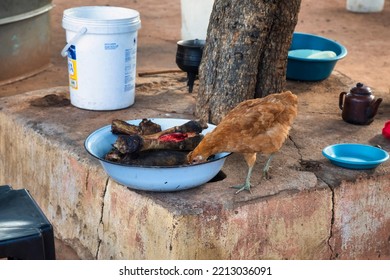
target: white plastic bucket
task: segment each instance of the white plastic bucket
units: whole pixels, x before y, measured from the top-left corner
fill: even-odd
[[[141,25],[139,11],[120,7],[104,6],[85,6],[65,10],[63,14],[62,25],[66,32],[67,44],[60,54],[68,57],[68,64],[70,97],[72,105],[80,108],[92,110],[113,110],[125,108],[134,104],[135,94],[136,57],[137,47],[137,31]]]
[[[362,13],[381,12],[383,9],[385,0],[347,0],[346,4],[346,8],[347,10],[353,12]]]

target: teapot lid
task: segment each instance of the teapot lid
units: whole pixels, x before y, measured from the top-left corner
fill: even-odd
[[[355,94],[366,95],[370,95],[371,93],[371,89],[360,82],[355,85],[357,86],[351,89],[351,93]]]

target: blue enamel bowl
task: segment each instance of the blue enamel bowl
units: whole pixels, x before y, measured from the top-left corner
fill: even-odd
[[[215,155],[213,159],[203,163],[191,165],[169,166],[150,166],[128,165],[112,162],[104,159],[106,153],[110,151],[118,136],[111,133],[111,125],[107,125],[91,133],[86,139],[84,144],[86,149],[89,154],[98,159],[106,173],[115,181],[130,188],[139,190],[161,192],[166,192],[183,190],[197,187],[209,181],[216,176],[223,166],[226,158],[231,153],[220,153]],[[162,130],[175,126],[179,126],[190,120],[184,119],[156,118],[151,118],[150,120],[160,125]],[[209,123],[207,128],[201,132],[205,134],[213,130],[215,126]],[[139,119],[137,120],[129,120],[128,123],[137,125],[143,120]]]
[[[334,57],[317,58],[313,58],[294,56],[289,53],[288,57],[286,77],[291,80],[310,81],[319,81],[328,78],[331,74],[337,62],[338,61],[347,55],[347,50],[344,46],[337,42],[324,37],[312,34],[294,32],[293,35],[291,45],[289,51],[298,50],[306,50],[329,51],[336,53]]]
[[[384,150],[373,146],[361,144],[348,143],[339,144],[331,145],[323,149],[322,154],[328,159],[335,165],[346,168],[351,169],[372,169],[383,163],[389,159],[389,154]]]

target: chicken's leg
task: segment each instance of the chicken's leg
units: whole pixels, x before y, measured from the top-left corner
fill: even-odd
[[[269,172],[270,163],[272,159],[274,154],[271,154],[268,159],[263,169],[262,174],[262,178],[269,179],[270,179]]]
[[[233,186],[233,188],[237,188],[236,194],[244,190],[248,190],[250,193],[250,189],[251,185],[250,180],[254,164],[255,164],[256,158],[256,154],[252,155],[253,154],[249,155],[244,154],[246,160],[248,164],[248,171],[245,182],[244,184],[236,186]],[[262,172],[262,178],[268,179],[270,178],[269,173],[269,169],[271,161],[273,157],[273,154],[271,154],[266,162]]]
[[[248,168],[248,172],[245,181],[245,183],[237,186],[233,186],[233,188],[239,189],[236,192],[236,194],[244,190],[249,190],[247,191],[251,192],[250,189],[251,186],[250,179],[253,168],[253,166],[251,166]]]
[[[234,186],[232,187],[238,189],[238,191],[236,191],[236,194],[244,190],[248,190],[250,192],[251,185],[250,180],[254,164],[255,164],[256,160],[256,153],[247,153],[243,154],[248,166],[248,171],[244,184],[238,185],[239,186]]]

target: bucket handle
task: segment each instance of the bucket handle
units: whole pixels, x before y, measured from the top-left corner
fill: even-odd
[[[75,42],[79,40],[79,38],[87,32],[87,28],[86,27],[82,27],[78,32],[65,46],[62,50],[61,53],[62,56],[65,57],[68,55],[68,51],[69,47],[75,43]]]

